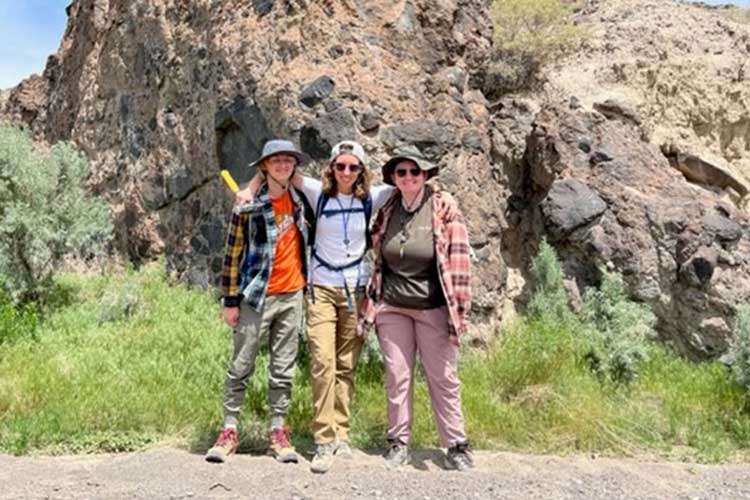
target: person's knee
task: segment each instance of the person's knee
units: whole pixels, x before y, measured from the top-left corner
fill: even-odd
[[[335,375],[335,361],[331,359],[322,360],[320,359],[313,359],[311,365],[311,375],[316,380],[327,380],[325,381],[333,380]]]
[[[227,377],[232,380],[237,381],[245,381],[253,374],[254,370],[254,364],[244,363],[233,363],[230,367],[227,373]]]

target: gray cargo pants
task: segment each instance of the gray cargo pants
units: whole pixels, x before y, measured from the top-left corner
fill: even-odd
[[[299,340],[299,334],[303,311],[303,290],[290,293],[267,296],[263,310],[259,313],[247,305],[241,306],[239,323],[234,330],[234,347],[232,359],[226,378],[224,400],[224,425],[237,425],[241,408],[244,401],[249,380],[254,371],[256,358],[262,340],[267,332],[270,351],[268,382],[269,390],[268,394],[271,416],[286,416],[289,405]]]

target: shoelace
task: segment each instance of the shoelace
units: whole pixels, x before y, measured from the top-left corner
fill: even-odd
[[[281,429],[273,429],[272,433],[274,440],[280,446],[285,448],[290,447],[289,440],[289,430],[285,428]]]
[[[221,446],[226,445],[228,441],[232,440],[236,440],[236,432],[232,429],[225,429],[221,431],[221,432],[217,441],[217,445]]]

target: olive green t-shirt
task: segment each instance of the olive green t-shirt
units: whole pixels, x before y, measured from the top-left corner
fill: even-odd
[[[406,211],[402,204],[398,203],[388,223],[383,242],[383,300],[390,305],[416,309],[432,309],[446,304],[439,278],[434,248],[432,221],[432,208],[429,194],[425,194],[419,208],[413,212]]]

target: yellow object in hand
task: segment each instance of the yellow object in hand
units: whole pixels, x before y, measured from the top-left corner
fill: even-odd
[[[222,178],[227,186],[233,193],[237,193],[239,191],[239,187],[233,178],[228,170],[221,170],[220,174]]]

